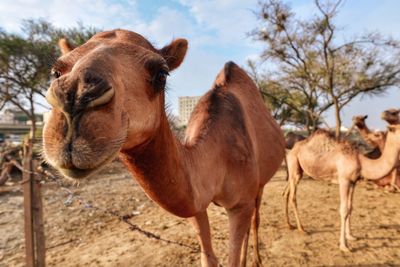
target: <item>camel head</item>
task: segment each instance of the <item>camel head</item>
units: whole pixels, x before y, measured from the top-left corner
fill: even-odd
[[[360,115],[358,116],[353,116],[352,121],[353,125],[357,127],[358,129],[362,129],[366,127],[365,121],[368,117],[368,115]]]
[[[390,124],[392,125],[394,124],[398,124],[400,123],[399,112],[400,114],[400,109],[396,109],[393,108],[386,110],[381,113],[381,118],[386,121]]]
[[[121,149],[134,148],[149,141],[156,133],[165,114],[164,106],[165,86],[168,73],[178,67],[183,60],[187,50],[187,41],[183,39],[176,39],[160,50],[155,49],[144,37],[133,32],[122,30],[115,30],[96,34],[88,42],[74,49],[66,40],[61,40],[59,44],[63,54],[54,65],[52,71],[54,78],[47,92],[46,98],[52,107],[48,120],[44,128],[43,136],[44,144],[44,156],[49,163],[67,177],[76,178],[86,177],[113,159]]]

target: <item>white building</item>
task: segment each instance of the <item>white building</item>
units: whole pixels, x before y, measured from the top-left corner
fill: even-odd
[[[200,98],[200,96],[185,96],[183,97],[179,97],[179,116],[180,124],[183,125],[187,125],[191,114],[194,108],[198,102]]]

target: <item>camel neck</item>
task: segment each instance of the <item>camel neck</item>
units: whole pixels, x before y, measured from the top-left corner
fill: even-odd
[[[377,148],[382,152],[384,148],[385,144],[385,138],[382,134],[381,138],[377,139],[376,137],[373,137],[374,133],[365,125],[364,127],[360,128],[359,129],[360,134],[366,143],[371,146],[375,148]]]
[[[120,158],[130,171],[148,196],[166,210],[178,216],[185,217],[191,216],[197,212],[195,202],[193,188],[191,184],[189,173],[186,166],[184,154],[184,148],[173,134],[169,127],[169,123],[165,114],[164,114],[159,128],[152,139],[146,143],[137,147],[121,151]]]
[[[367,126],[367,125],[362,126],[364,127],[358,127],[359,131],[361,135],[361,136],[366,137],[371,133],[371,131]]]
[[[367,179],[372,180],[376,180],[381,178],[389,174],[393,169],[396,165],[398,160],[399,154],[399,148],[395,145],[391,145],[394,144],[393,139],[393,134],[388,133],[386,143],[387,145],[384,146],[381,157],[377,159],[370,159],[359,153],[359,158],[361,166],[361,176]]]

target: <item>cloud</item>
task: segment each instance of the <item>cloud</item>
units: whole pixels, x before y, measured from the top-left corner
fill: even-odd
[[[141,34],[153,42],[158,46],[163,46],[168,43],[174,38],[189,38],[193,36],[195,31],[191,21],[185,14],[176,10],[172,9],[168,7],[160,7],[156,13],[153,20],[146,22],[143,21],[137,25],[130,26],[133,30]]]
[[[194,0],[180,0],[180,3],[188,8],[190,13],[195,19],[200,28],[207,29],[214,39],[214,42],[225,45],[231,45],[239,42],[242,45],[252,45],[249,38],[247,38],[246,33],[250,32],[257,24],[257,20],[252,9],[257,9],[257,1],[253,0],[249,1],[233,0],[212,1]]]
[[[23,19],[36,18],[44,18],[48,20],[58,27],[67,27],[76,26],[77,22],[81,22],[85,25],[95,26],[99,28],[108,29],[126,26],[127,22],[131,24],[139,23],[140,17],[137,11],[135,3],[131,1],[124,3],[118,3],[105,0],[77,0],[72,3],[65,1],[50,0],[46,1],[36,0],[3,0],[0,6],[0,25],[7,30],[17,32],[20,30],[21,23]]]

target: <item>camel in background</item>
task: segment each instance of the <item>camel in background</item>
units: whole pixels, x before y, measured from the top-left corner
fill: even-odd
[[[365,121],[368,117],[368,115],[361,115],[357,116],[353,116],[352,121],[352,126],[349,131],[349,134],[355,126],[355,129],[356,127],[358,131],[365,142],[365,143],[373,149],[372,151],[368,153],[368,157],[373,158],[377,158],[380,156],[385,144],[385,132],[381,131],[371,131],[368,126],[367,126]]]
[[[358,129],[361,136],[367,144],[374,149],[370,152],[365,155],[370,158],[375,159],[379,157],[384,148],[386,140],[386,132],[379,131],[375,132],[371,131],[366,124],[367,115],[363,116],[353,116],[353,124],[352,129],[354,126]],[[391,173],[386,176],[372,182],[378,185],[384,187],[389,185],[393,191],[399,191],[400,183],[400,178],[399,176],[400,172],[398,165]],[[399,115],[400,109],[389,109],[381,112],[381,118],[386,121],[390,125],[395,125],[399,124],[400,120]]]
[[[286,149],[292,149],[295,143],[302,140],[307,139],[303,135],[297,134],[291,131],[285,135],[285,139]]]
[[[356,239],[351,235],[350,228],[350,218],[352,210],[352,202],[355,184],[361,177],[372,180],[379,179],[391,172],[398,162],[400,149],[400,125],[389,125],[386,140],[386,144],[379,159],[369,159],[362,154],[346,140],[338,141],[326,131],[322,130],[318,130],[312,135],[305,140],[296,143],[292,150],[287,154],[288,174],[288,182],[289,186],[285,193],[286,203],[285,207],[286,219],[289,227],[293,228],[289,221],[288,212],[288,206],[289,202],[293,208],[298,230],[305,232],[299,218],[297,209],[296,194],[297,185],[302,177],[303,172],[314,179],[329,181],[333,179],[337,179],[340,191],[340,214],[341,218],[340,245],[340,249],[346,252],[350,251],[346,241]]]
[[[51,84],[46,98],[53,107],[43,133],[45,156],[48,162],[66,176],[73,178],[84,178],[94,173],[119,154],[121,159],[147,195],[164,209],[177,216],[188,218],[193,225],[199,238],[202,266],[217,266],[218,262],[212,247],[207,208],[211,202],[226,208],[229,219],[229,247],[228,266],[239,266],[242,252],[242,267],[246,264],[247,245],[250,227],[253,231],[253,259],[256,266],[261,265],[258,249],[259,210],[264,186],[273,176],[280,166],[285,154],[285,145],[282,131],[266,107],[256,86],[246,72],[232,62],[227,62],[210,89],[201,99],[195,109],[188,125],[184,142],[180,142],[170,130],[165,109],[165,86],[168,75],[182,63],[189,45],[185,39],[176,39],[162,49],[156,49],[142,35],[124,30],[114,30],[97,34],[80,47],[73,49],[64,41],[60,42],[64,55],[56,61],[52,71],[55,79]]]

